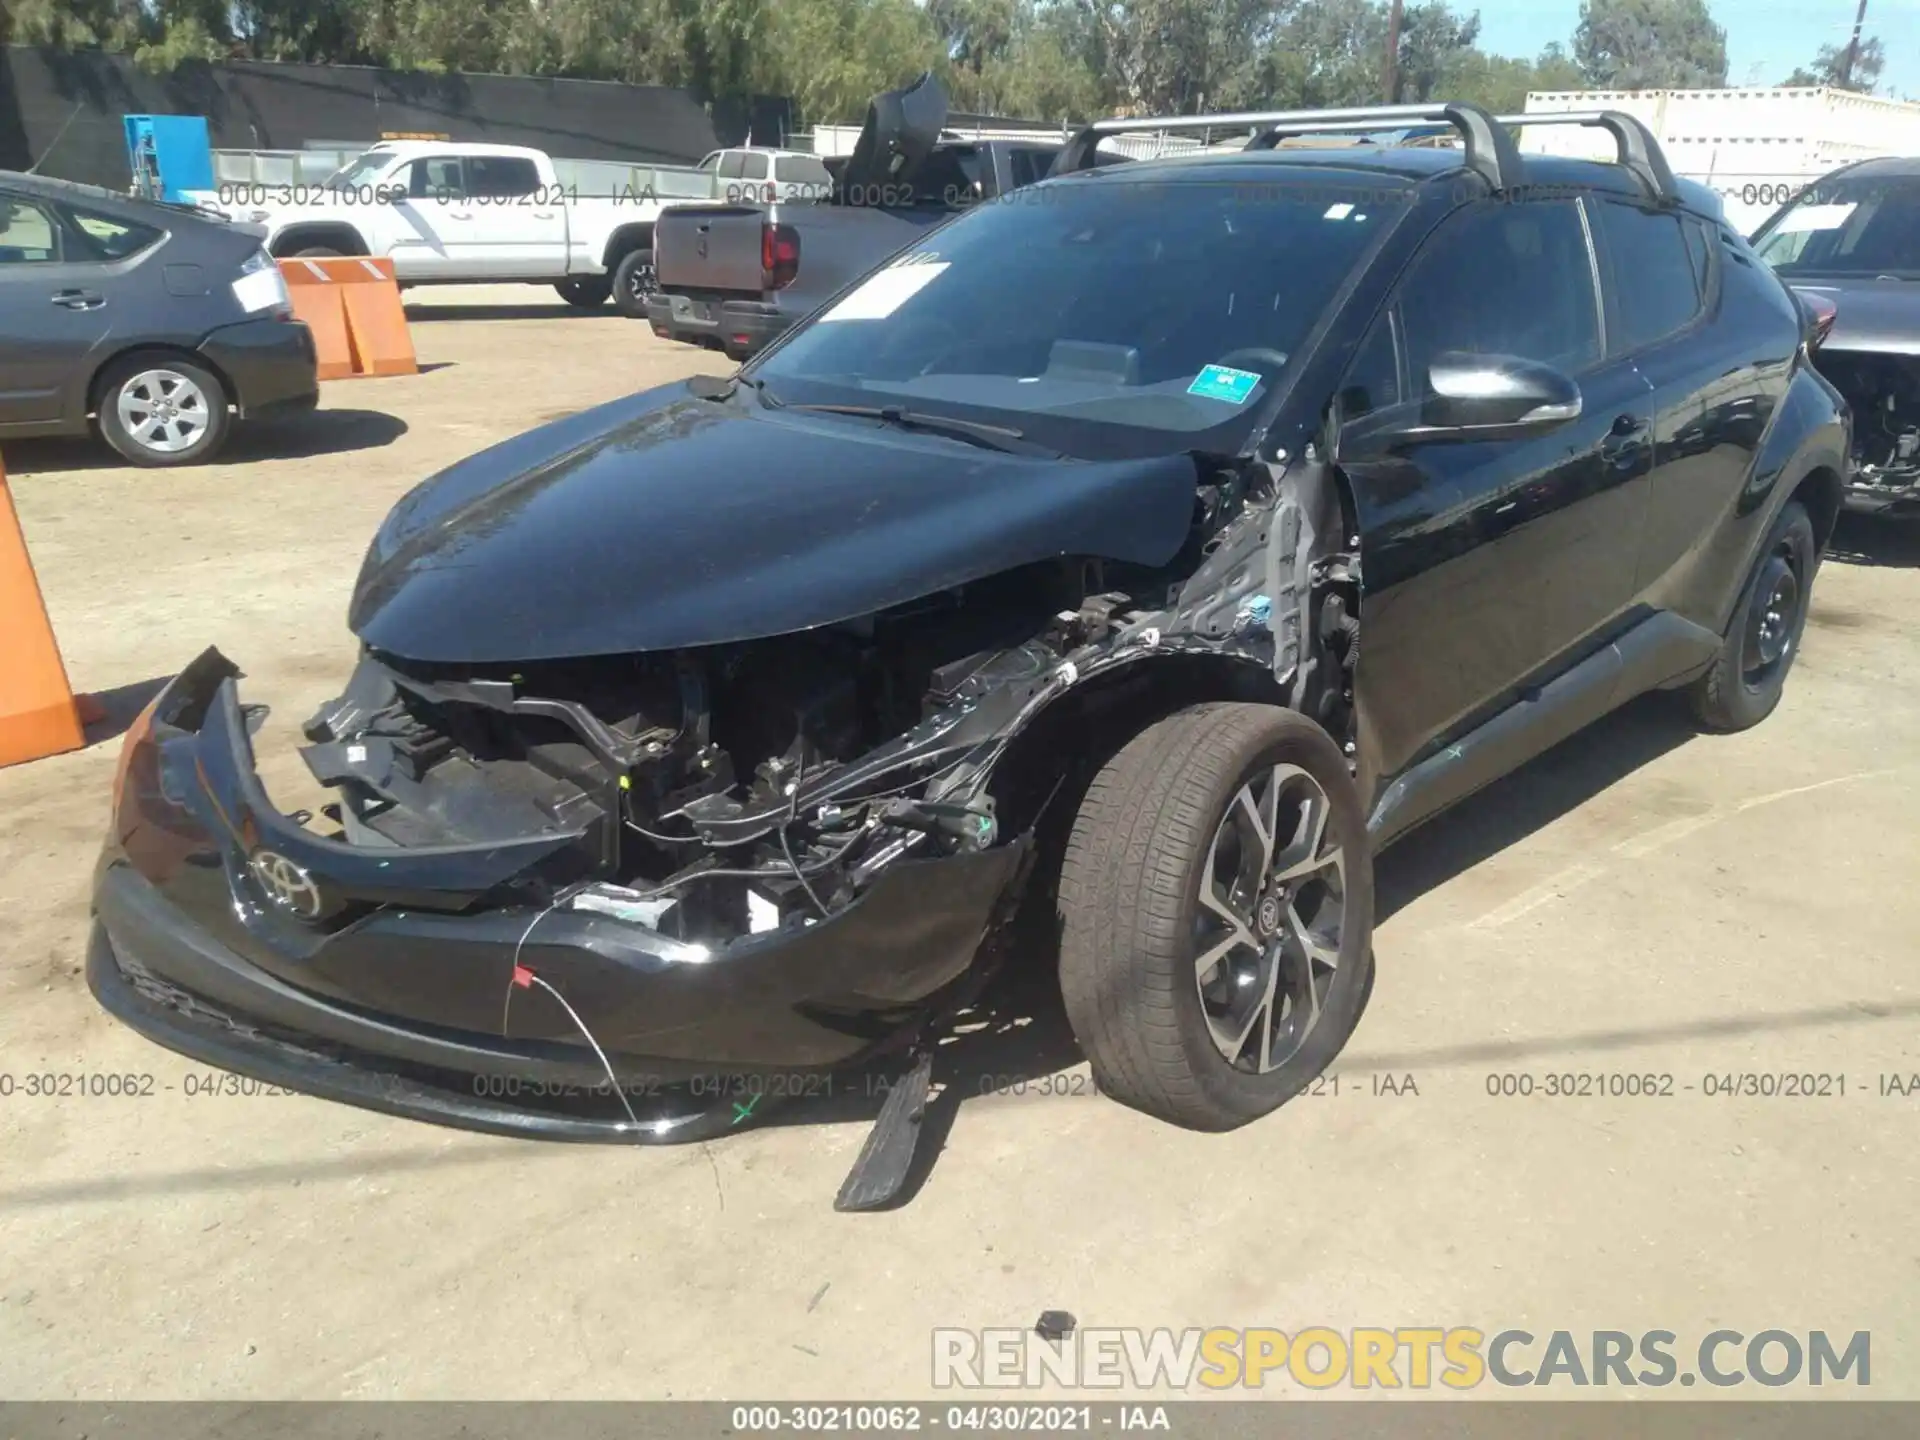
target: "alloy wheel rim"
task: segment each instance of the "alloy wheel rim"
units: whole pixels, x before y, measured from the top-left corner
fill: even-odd
[[[1318,1025],[1336,976],[1348,918],[1345,849],[1328,834],[1331,803],[1321,784],[1297,765],[1278,764],[1263,768],[1239,787],[1216,828],[1201,875],[1194,930],[1196,988],[1211,1040],[1228,1064],[1249,1074],[1267,1074],[1295,1057]]]
[[[643,298],[655,291],[654,270],[650,263],[635,265],[629,276],[629,291],[636,298]]]
[[[207,394],[190,376],[168,369],[155,369],[137,374],[120,388],[115,408],[124,431],[142,448],[169,455],[188,449],[205,434],[213,418]]]

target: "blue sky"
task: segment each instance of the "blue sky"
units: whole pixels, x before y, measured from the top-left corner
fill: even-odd
[[[1778,84],[1799,64],[1808,63],[1823,43],[1844,44],[1851,28],[1857,0],[1707,0],[1717,22],[1728,31],[1730,84]],[[1532,56],[1554,39],[1568,45],[1579,17],[1579,0],[1456,0],[1456,10],[1479,10],[1482,19],[1481,46],[1491,52]],[[1889,61],[1879,88],[1920,97],[1920,0],[1868,0],[1865,34],[1878,34]]]

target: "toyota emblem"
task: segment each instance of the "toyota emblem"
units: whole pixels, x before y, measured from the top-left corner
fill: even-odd
[[[282,909],[309,921],[318,917],[322,908],[321,893],[311,874],[296,862],[276,852],[261,849],[249,861],[250,870],[269,900]]]

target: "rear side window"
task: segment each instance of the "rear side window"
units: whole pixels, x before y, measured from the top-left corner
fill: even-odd
[[[784,156],[778,158],[776,165],[776,179],[784,183],[796,183],[819,187],[823,189],[830,187],[831,179],[825,166],[819,159],[809,156]]]
[[[540,188],[539,173],[534,161],[523,157],[475,155],[467,160],[469,194],[479,197],[508,198],[535,194]]]
[[[1640,350],[1688,326],[1701,311],[1702,295],[1698,280],[1699,262],[1691,251],[1678,214],[1644,209],[1628,203],[1605,201],[1594,207],[1607,267],[1613,319],[1608,348],[1616,355]]]
[[[741,156],[740,178],[751,180],[764,180],[768,178],[768,158],[765,154],[747,153]]]
[[[718,166],[718,175],[722,178],[738,179],[743,175],[743,157],[740,151],[728,151],[721,154]]]
[[[71,257],[105,261],[119,260],[138,253],[160,240],[164,233],[156,228],[79,210],[70,210],[68,214],[76,234],[75,255]]]
[[[1419,395],[1427,394],[1427,375],[1436,356],[1449,351],[1514,356],[1553,365],[1574,376],[1601,360],[1599,316],[1588,247],[1576,200],[1517,203],[1483,202],[1451,216],[1429,240],[1403,280],[1397,309],[1403,331],[1410,383]]]
[[[10,196],[0,198],[0,264],[46,263],[59,260],[58,232],[50,212],[37,205]]]

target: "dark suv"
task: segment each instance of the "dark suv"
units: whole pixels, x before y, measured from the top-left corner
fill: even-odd
[[[236,419],[311,409],[317,402],[315,349],[308,327],[293,319],[284,282],[257,234],[182,206],[158,204],[60,180],[0,171],[0,436],[86,434],[93,423],[118,454],[137,465],[170,466],[208,460],[222,445]]]
[[[1103,1090],[1182,1126],[1231,1128],[1295,1095],[1345,1044],[1371,987],[1373,851],[1644,690],[1681,690],[1704,726],[1738,730],[1772,711],[1794,659],[1849,453],[1843,406],[1807,359],[1813,320],[1629,117],[1540,117],[1612,130],[1621,163],[1522,158],[1503,122],[1464,106],[1101,123],[1067,145],[1052,179],[967,211],[851,286],[735,376],[678,382],[560,421],[460,463],[402,499],[371,544],[348,616],[364,655],[344,694],[306,722],[308,766],[340,798],[319,817],[275,809],[258,780],[234,666],[208,650],[130,733],[88,965],[96,995],[131,1024],[192,1056],[351,1102],[474,1127],[572,1138],[683,1139],[725,1131],[841,1067],[909,1054],[847,1203],[888,1194],[947,1019],[976,997],[1022,895],[1056,935],[1065,1008]],[[1245,153],[1093,168],[1101,139],[1121,131],[1258,124]],[[1457,128],[1461,147],[1273,148],[1282,135],[1401,128],[1423,120]]]

